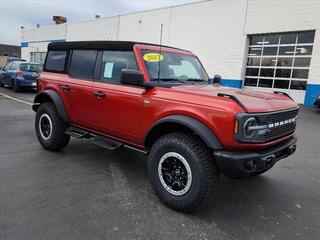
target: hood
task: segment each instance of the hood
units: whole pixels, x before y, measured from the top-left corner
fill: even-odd
[[[226,87],[211,85],[180,85],[172,88],[177,91],[188,92],[191,94],[196,94],[217,97],[217,94],[220,93],[232,95],[236,97],[247,110],[247,111],[251,113],[266,112],[278,111],[297,107],[297,104],[287,96],[280,94],[276,94],[268,92],[257,91],[244,89],[238,89]]]

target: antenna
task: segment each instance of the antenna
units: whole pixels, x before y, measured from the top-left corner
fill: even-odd
[[[160,49],[159,53],[160,55],[159,54],[158,69],[158,74],[157,81],[157,85],[159,85],[160,73],[160,64],[161,60],[162,48],[162,40],[163,28],[163,24],[161,24],[160,40],[160,47],[159,45]]]

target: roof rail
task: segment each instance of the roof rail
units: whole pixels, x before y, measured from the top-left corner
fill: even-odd
[[[242,107],[245,112],[248,112],[247,108],[243,105],[239,99],[233,95],[222,93],[218,93],[217,96],[222,97],[226,97],[234,101],[239,105]]]
[[[294,100],[290,95],[285,92],[279,91],[274,91],[274,94],[279,94],[284,95],[291,99],[293,102]]]

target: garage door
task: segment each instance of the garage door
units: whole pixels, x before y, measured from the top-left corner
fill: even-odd
[[[303,103],[308,79],[314,39],[315,31],[307,31],[305,32],[298,32],[273,34],[253,35],[249,36],[249,45],[247,57],[247,61],[245,75],[244,87],[268,91],[277,91],[275,90],[286,92],[299,103]]]

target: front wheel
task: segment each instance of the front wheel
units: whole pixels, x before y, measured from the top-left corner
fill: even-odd
[[[152,187],[159,198],[163,202],[168,206],[178,211],[189,212],[203,206],[211,201],[217,192],[217,187],[219,179],[219,174],[214,163],[213,154],[197,136],[188,133],[178,132],[165,135],[157,140],[153,145],[148,156],[148,172]]]
[[[57,151],[62,149],[68,145],[70,139],[69,135],[65,134],[65,131],[68,126],[61,118],[58,114],[55,107],[52,103],[44,103],[39,106],[39,108],[36,113],[35,124],[35,129],[37,137],[41,145],[46,149],[52,151]]]

